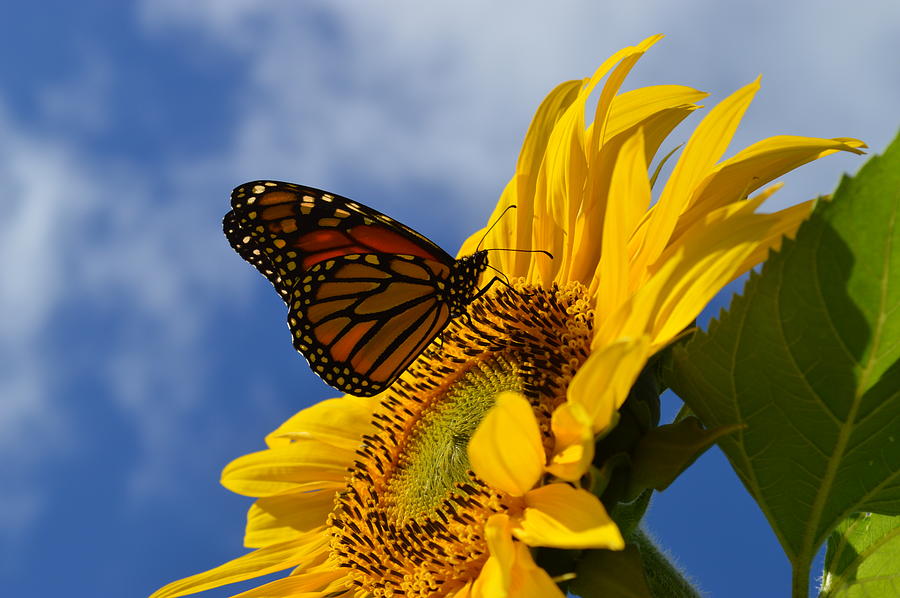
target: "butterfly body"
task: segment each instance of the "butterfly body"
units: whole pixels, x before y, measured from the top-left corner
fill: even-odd
[[[296,349],[305,356],[312,369],[328,383],[349,394],[369,397],[387,388],[438,335],[452,319],[466,313],[467,306],[485,289],[477,290],[477,281],[488,265],[487,253],[482,250],[456,260],[422,235],[379,212],[344,197],[300,185],[270,181],[255,181],[237,187],[232,194],[232,209],[223,219],[223,228],[233,248],[268,279],[289,307],[288,322]]]

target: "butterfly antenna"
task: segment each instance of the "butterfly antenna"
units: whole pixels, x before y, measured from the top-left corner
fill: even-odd
[[[513,252],[536,253],[540,253],[544,254],[550,258],[550,259],[554,259],[554,256],[549,252],[545,250],[535,249],[525,249],[503,248],[492,248],[490,249],[485,249],[485,251],[504,251]]]
[[[487,236],[491,231],[499,222],[501,219],[509,210],[517,208],[516,204],[511,204],[505,208],[490,227],[488,229],[483,236],[476,247],[476,253]]]

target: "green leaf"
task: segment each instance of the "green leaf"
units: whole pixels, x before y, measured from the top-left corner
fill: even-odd
[[[825,561],[825,574],[819,598],[867,598],[900,596],[900,517],[871,514],[857,514],[843,521],[830,536]]]
[[[687,417],[678,422],[660,426],[651,430],[640,440],[632,458],[631,486],[627,495],[633,497],[649,487],[660,491],[667,487],[708,448],[721,436],[740,429],[740,425],[728,426],[705,430],[697,417]]]
[[[722,437],[719,444],[768,519],[795,568],[795,595],[800,595],[808,579],[808,568],[817,548],[838,523],[855,512],[868,511],[900,515],[900,218],[900,141],[895,141],[882,156],[871,159],[855,178],[844,178],[831,201],[821,201],[811,219],[802,226],[794,242],[786,241],[781,252],[770,257],[760,275],[751,275],[744,293],[709,331],[674,349],[665,380],[708,427],[744,425],[744,430]]]
[[[590,550],[585,552],[579,563],[574,580],[570,583],[570,590],[583,598],[653,598],[644,575],[640,552],[635,545],[631,544],[621,551],[601,550]]]

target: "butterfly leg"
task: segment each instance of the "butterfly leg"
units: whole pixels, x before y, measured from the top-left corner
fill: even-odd
[[[505,282],[501,277],[495,276],[483,287],[473,296],[470,302],[475,300],[479,298],[485,294],[495,282],[500,282],[510,286],[509,284]]]

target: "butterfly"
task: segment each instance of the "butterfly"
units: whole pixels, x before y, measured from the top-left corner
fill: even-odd
[[[480,250],[456,260],[420,233],[371,208],[339,195],[292,183],[255,180],[236,187],[231,196],[231,209],[223,219],[223,230],[232,247],[270,281],[289,308],[288,321],[294,345],[324,382],[350,395],[372,396],[388,388],[444,329],[452,319],[465,314],[469,304],[484,293],[497,278],[478,290],[478,280],[488,266],[487,250]]]

